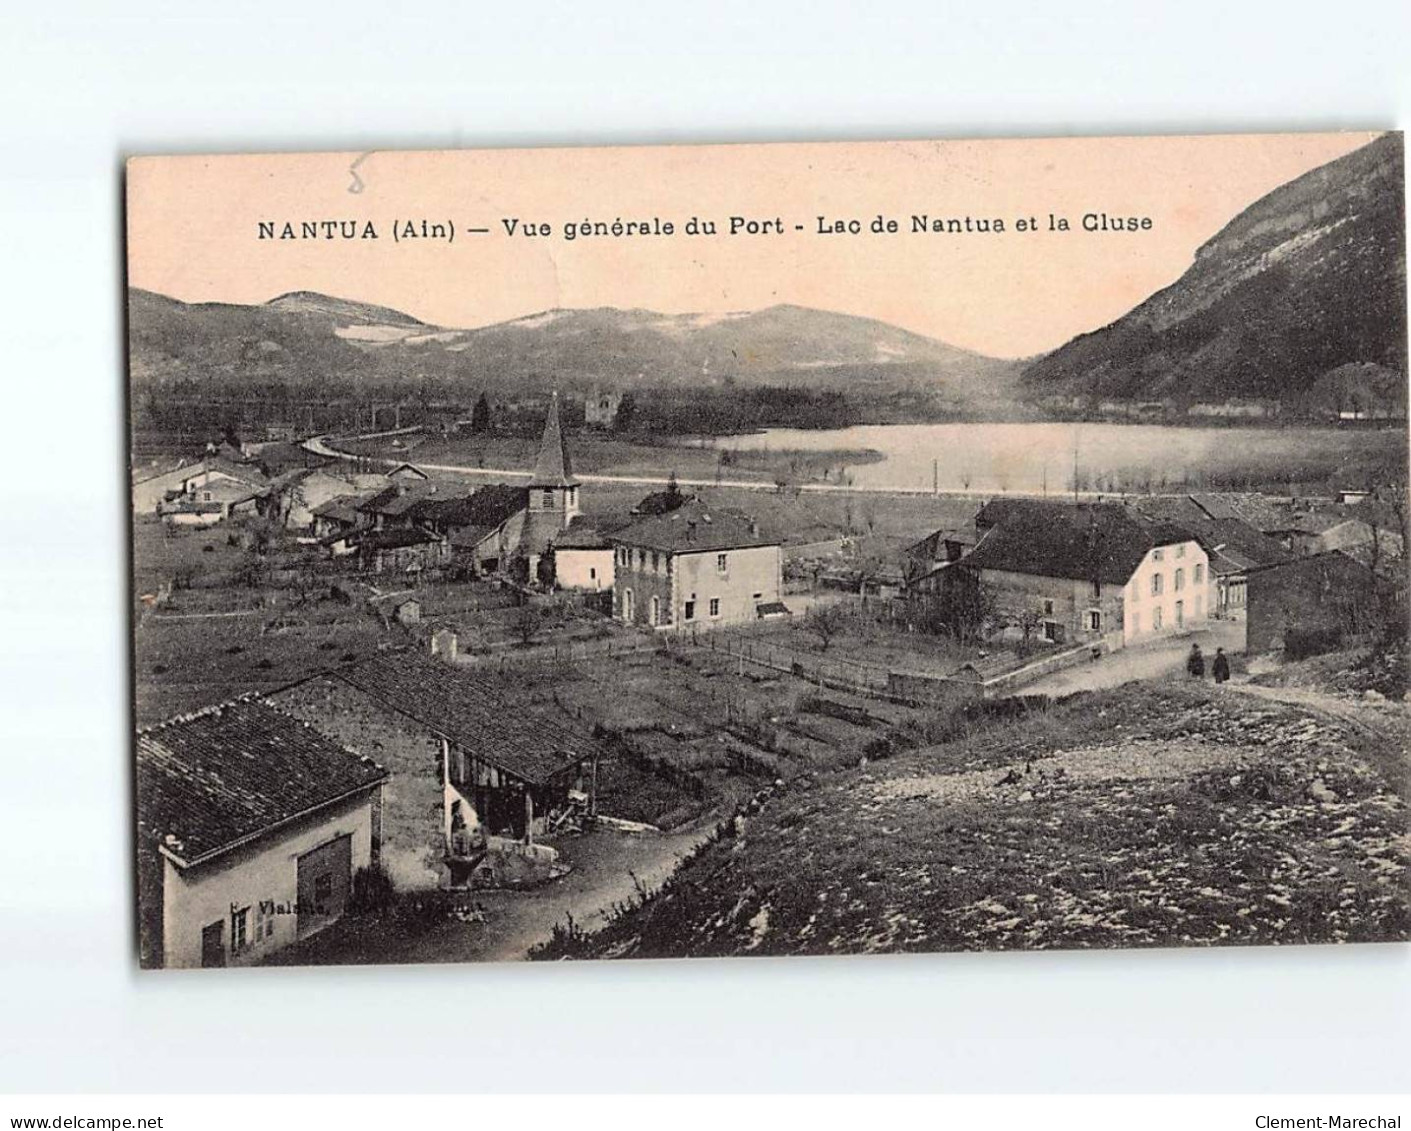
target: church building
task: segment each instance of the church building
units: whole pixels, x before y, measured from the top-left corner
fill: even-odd
[[[551,400],[532,477],[528,485],[528,502],[520,550],[526,562],[528,580],[533,581],[540,578],[540,567],[555,538],[565,531],[579,511],[579,482],[573,475],[570,455],[561,427],[557,392]]]

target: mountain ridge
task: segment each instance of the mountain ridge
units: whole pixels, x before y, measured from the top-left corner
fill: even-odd
[[[1112,323],[1081,335],[1024,367],[1020,381],[1028,396],[1126,400],[1217,401],[1250,398],[1278,401],[1285,408],[1310,408],[1332,395],[1319,380],[1341,367],[1371,365],[1406,374],[1404,155],[1403,135],[1392,133],[1283,184],[1244,209],[1199,248],[1186,272]]]
[[[134,287],[128,300],[133,379],[139,385],[185,380],[209,387],[252,380],[314,385],[329,373],[356,386],[385,386],[416,379],[446,382],[477,393],[481,388],[535,392],[548,387],[626,389],[790,385],[871,395],[921,395],[970,406],[990,397],[1004,400],[1020,363],[986,356],[868,317],[781,303],[753,311],[673,314],[608,306],[548,309],[476,328],[436,326],[391,308],[310,291],[292,291],[258,304],[190,303]]]

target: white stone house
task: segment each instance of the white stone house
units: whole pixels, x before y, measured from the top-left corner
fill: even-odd
[[[179,717],[137,734],[137,839],[140,961],[147,968],[249,965],[328,926],[345,913],[355,874],[377,863],[380,855],[382,788],[390,775],[382,767],[262,701],[246,699]]]

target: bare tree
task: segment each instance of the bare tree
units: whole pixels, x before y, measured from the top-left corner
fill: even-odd
[[[509,626],[511,630],[519,639],[524,646],[531,644],[541,625],[541,618],[539,610],[531,604],[525,604],[516,609]]]
[[[848,620],[846,611],[841,605],[835,604],[815,605],[809,610],[804,619],[804,627],[818,637],[820,642],[820,650],[826,652],[833,640],[845,629]]]

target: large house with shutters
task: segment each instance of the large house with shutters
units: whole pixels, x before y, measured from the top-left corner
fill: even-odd
[[[263,701],[246,699],[210,708],[140,731],[136,744],[137,843],[140,961],[145,968],[249,965],[324,928],[342,916],[351,895],[354,875],[380,861],[382,788],[390,775],[381,766]]]
[[[936,577],[943,578],[952,569],[978,580],[993,595],[996,619],[1057,644],[1092,643],[1113,648],[1202,626],[1210,614],[1209,558],[1197,537],[1172,522],[1146,521],[1120,504],[1072,504],[1033,500],[1006,499],[989,502],[975,518],[976,547],[958,561],[937,566]]]
[[[755,520],[740,512],[714,509],[698,498],[667,513],[647,518],[609,536],[614,547],[613,616],[626,623],[655,629],[680,631],[752,623],[780,608],[782,585],[782,555],[780,539],[763,534]]]

